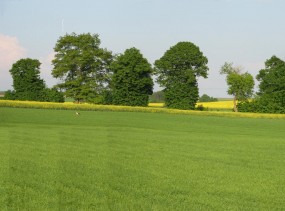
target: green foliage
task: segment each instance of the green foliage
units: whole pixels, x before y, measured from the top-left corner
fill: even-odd
[[[252,75],[247,72],[243,73],[241,73],[241,68],[239,67],[234,67],[233,68],[232,63],[225,63],[221,68],[220,73],[222,74],[226,74],[227,78],[226,78],[228,86],[229,86],[228,90],[228,94],[233,95],[237,100],[241,101],[245,101],[249,99],[253,94],[254,82]]]
[[[43,90],[45,98],[44,101],[49,102],[64,102],[64,96],[62,92],[59,92],[55,87],[53,88],[46,88]]]
[[[15,91],[9,90],[5,92],[4,97],[5,100],[16,100],[16,98]]]
[[[260,70],[257,76],[257,80],[260,82],[259,87],[258,97],[254,101],[250,103],[246,103],[239,105],[240,109],[245,112],[273,113],[285,113],[285,62],[275,56],[273,56],[265,62],[265,69]]]
[[[185,110],[189,109],[193,110],[195,109],[195,105],[199,97],[198,90],[198,86],[196,78],[195,79],[194,74],[191,79],[189,76],[183,80],[181,79],[179,83],[178,80],[174,83],[169,83],[169,85],[164,89],[165,97],[165,106],[169,108],[183,109]]]
[[[208,61],[207,59],[199,49],[197,46],[190,42],[180,42],[165,52],[165,54],[160,59],[155,61],[155,72],[158,77],[157,82],[164,88],[165,98],[165,105],[170,108],[187,109],[195,109],[195,105],[199,97],[198,90],[197,77],[201,76],[206,78],[208,69],[207,65]]]
[[[4,99],[9,100],[22,100],[35,101],[58,102],[64,102],[63,94],[56,89],[51,87],[51,89],[47,88],[45,83],[40,77],[40,67],[41,63],[37,60],[28,58],[19,60],[15,63],[13,65],[10,71],[13,79],[13,85],[14,89],[13,91],[9,90],[5,92]]]
[[[165,96],[163,91],[156,91],[158,92],[154,92],[151,96],[150,94],[149,101],[151,103],[164,103],[165,101]]]
[[[199,98],[199,102],[216,102],[219,100],[217,98],[211,97],[206,94],[204,94]]]
[[[13,83],[14,91],[10,91],[6,92],[5,97],[5,99],[29,100],[32,101],[44,101],[44,95],[43,90],[44,90],[46,86],[44,81],[40,78],[40,67],[41,63],[37,60],[28,58],[26,59],[21,59],[14,63],[10,71],[11,74],[13,79]]]
[[[143,56],[138,49],[134,48],[130,48],[125,51],[124,54],[118,56],[112,64],[110,69],[113,71],[112,84],[112,100],[113,104],[118,105],[141,106],[147,106],[149,97],[152,93],[153,86],[153,82],[151,77],[152,71],[151,65],[148,62]]]
[[[198,116],[140,113],[106,112],[82,111],[80,117],[76,116],[74,111],[33,109],[0,108],[0,146],[1,150],[0,175],[0,210],[136,210],[280,210],[284,210],[284,185],[285,161],[284,120],[237,118],[227,118]]]
[[[106,89],[103,93],[102,102],[103,105],[112,105],[113,103],[113,95],[112,91],[107,89],[107,91]]]
[[[259,87],[259,91],[258,95],[262,98],[271,98],[274,103],[277,103],[281,105],[279,106],[285,106],[285,62],[273,55],[270,59],[265,62],[265,69],[260,70],[259,74],[257,75],[257,79],[260,83]]]
[[[228,86],[228,94],[234,96],[234,111],[238,112],[238,109],[236,103],[237,100],[242,102],[247,101],[253,94],[254,84],[254,79],[252,75],[247,72],[243,73],[241,73],[241,68],[239,67],[233,67],[233,63],[227,63],[227,62],[221,67],[220,74],[226,74],[226,79]]]
[[[285,107],[281,106],[277,103],[276,102],[272,102],[270,97],[265,97],[259,98],[259,97],[250,102],[241,102],[237,105],[240,112],[262,113],[270,113],[281,114],[285,114]]]
[[[12,76],[13,80],[13,85],[15,93],[15,99],[21,100],[40,101],[42,100],[42,92],[45,87],[45,83],[44,82],[40,77],[40,67],[41,63],[38,60],[34,59],[26,58],[28,59],[21,59],[14,63],[10,72]]]
[[[84,101],[91,102],[95,99],[101,98],[102,94],[109,83],[110,75],[109,66],[112,60],[112,53],[104,49],[100,48],[100,40],[98,35],[84,34],[79,35],[72,33],[59,38],[54,49],[55,53],[55,58],[52,62],[54,66],[52,73],[53,76],[62,80],[62,83],[58,84],[57,86],[65,91],[65,96],[74,98],[77,102]]]
[[[228,75],[227,78],[227,82],[229,86],[228,93],[228,94],[236,96],[236,99],[240,101],[245,101],[249,99],[253,94],[254,82],[252,75],[246,72],[247,73],[241,74],[233,73]]]

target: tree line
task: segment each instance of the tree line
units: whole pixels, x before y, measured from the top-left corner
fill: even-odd
[[[190,42],[179,42],[167,50],[162,57],[156,60],[153,67],[137,48],[126,49],[124,53],[115,55],[110,51],[100,46],[101,42],[98,34],[81,34],[71,33],[59,38],[54,46],[55,57],[52,61],[53,68],[51,75],[60,82],[52,88],[48,88],[43,80],[39,77],[40,69],[40,62],[35,59],[21,59],[14,64],[10,70],[13,80],[13,86],[14,90],[5,92],[5,99],[63,102],[64,96],[72,98],[77,102],[134,106],[148,106],[149,97],[153,92],[153,74],[157,77],[156,81],[163,89],[163,97],[166,107],[181,109],[194,109],[199,98],[198,77],[207,78],[209,69],[207,65],[208,60],[196,45]],[[249,101],[253,94],[254,81],[253,76],[248,73],[242,73],[241,68],[234,67],[232,63],[225,63],[221,68],[220,73],[225,74],[228,87],[228,94],[234,95],[234,110],[256,112],[275,112],[284,113],[285,97],[285,62],[274,56],[265,62],[266,68],[258,74],[257,79],[260,83],[259,91],[253,101]]]

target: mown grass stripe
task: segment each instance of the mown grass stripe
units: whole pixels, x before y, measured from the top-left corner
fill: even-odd
[[[82,111],[80,117],[76,116],[74,111],[66,110],[0,108],[0,157],[0,210],[284,210],[285,163],[284,120],[272,119],[228,118],[182,115],[171,115],[159,113],[125,112],[99,112]]]

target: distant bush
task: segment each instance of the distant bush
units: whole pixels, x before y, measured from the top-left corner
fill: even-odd
[[[64,102],[64,96],[62,92],[60,92],[55,88],[45,88],[43,91],[43,97],[42,101],[49,102]]]
[[[199,102],[216,102],[219,100],[217,98],[211,97],[206,94],[204,94],[199,98]]]
[[[267,98],[258,98],[250,102],[244,102],[238,103],[237,107],[240,112],[261,113],[270,113],[281,114],[285,114],[285,108],[281,105],[279,103],[273,102],[269,102],[270,98],[266,99]]]
[[[149,101],[151,103],[164,103],[165,101],[165,96],[163,91],[156,91],[158,92],[154,92],[151,96],[150,94]]]
[[[203,111],[205,111],[209,109],[205,107],[201,104],[200,104],[196,106],[196,110]]]
[[[15,100],[16,98],[16,96],[15,91],[13,91],[9,90],[5,92],[4,97],[5,100]]]

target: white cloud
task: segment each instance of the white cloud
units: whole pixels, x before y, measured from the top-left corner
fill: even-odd
[[[2,90],[11,89],[12,81],[11,75],[10,75],[9,71],[11,68],[13,63],[22,58],[26,56],[26,51],[19,43],[18,39],[15,37],[8,36],[6,35],[0,34],[0,90]]]

